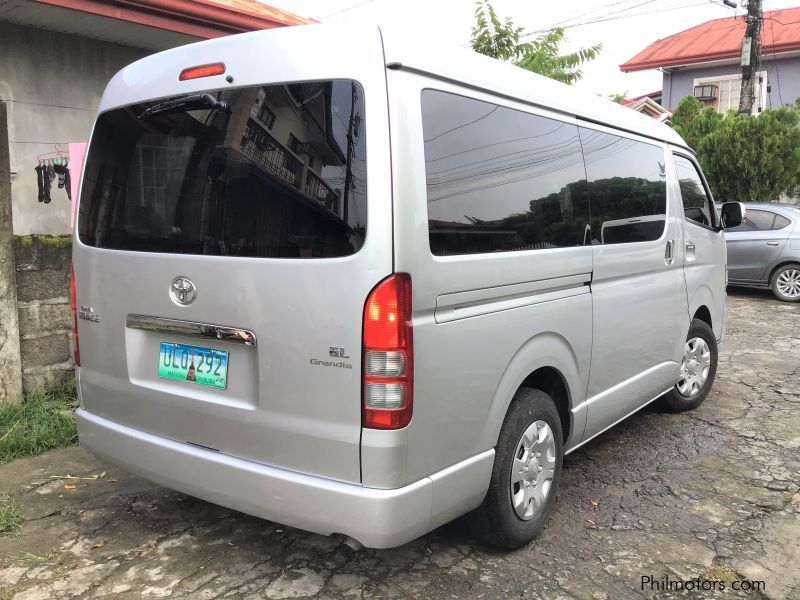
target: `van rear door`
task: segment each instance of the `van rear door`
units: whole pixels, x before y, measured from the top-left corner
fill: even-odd
[[[93,133],[83,179],[74,253],[81,357],[79,380],[85,410],[134,428],[253,461],[344,481],[360,482],[359,446],[361,426],[361,325],[364,300],[372,288],[392,271],[390,164],[383,54],[378,31],[369,39],[354,40],[333,28],[301,27],[236,36],[172,50],[136,63],[116,76],[107,89]],[[178,75],[189,66],[219,64],[210,76],[181,80]]]

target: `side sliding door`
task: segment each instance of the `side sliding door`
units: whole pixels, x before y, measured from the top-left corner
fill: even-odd
[[[688,322],[686,294],[681,262],[676,259],[677,245],[681,239],[680,200],[672,190],[668,194],[667,177],[668,163],[664,144],[598,126],[580,128],[587,174],[593,250],[593,273],[591,286],[593,301],[593,347],[588,392],[588,412],[584,441],[607,429],[674,385],[679,375],[682,344]]]

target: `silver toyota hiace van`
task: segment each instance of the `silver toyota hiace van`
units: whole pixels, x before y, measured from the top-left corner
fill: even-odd
[[[555,500],[564,456],[660,396],[676,412],[699,406],[713,383],[725,320],[725,241],[710,193],[692,152],[671,128],[618,105],[470,52],[416,52],[381,32],[314,25],[251,33],[181,47],[140,60],[116,74],[102,97],[84,169],[74,243],[73,300],[80,441],[99,456],[162,485],[241,511],[321,534],[342,534],[370,547],[398,546],[466,513],[477,537],[504,548],[519,547],[539,533]],[[742,217],[738,203],[722,210],[729,226]]]

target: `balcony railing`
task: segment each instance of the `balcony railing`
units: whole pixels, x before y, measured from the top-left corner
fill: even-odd
[[[248,156],[261,165],[268,171],[308,198],[317,202],[333,213],[340,217],[338,206],[339,194],[332,188],[301,159],[288,148],[279,142],[257,121],[250,119],[241,141],[241,150]]]
[[[312,199],[315,200],[339,216],[342,216],[339,211],[339,195],[321,178],[313,171],[309,169],[307,173],[306,181],[305,194]]]

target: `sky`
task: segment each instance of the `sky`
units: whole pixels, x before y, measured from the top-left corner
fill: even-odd
[[[627,74],[620,71],[618,66],[654,41],[712,19],[728,17],[746,12],[740,5],[736,10],[723,5],[721,0],[564,0],[560,2],[538,0],[493,0],[492,4],[500,17],[511,17],[516,25],[521,26],[528,32],[547,30],[559,24],[566,29],[567,40],[562,49],[569,51],[599,43],[603,43],[603,50],[597,59],[583,66],[584,78],[575,85],[586,91],[605,95],[626,93],[631,97],[661,89],[661,74],[655,70]],[[268,4],[304,16],[331,23],[368,22],[389,24],[408,32],[410,43],[425,43],[427,39],[438,44],[468,47],[475,10],[474,0],[264,0]],[[800,4],[800,0],[763,0],[764,10],[785,8]]]

